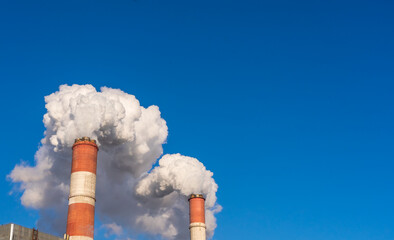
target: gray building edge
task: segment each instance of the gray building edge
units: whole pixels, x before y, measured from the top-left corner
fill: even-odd
[[[64,239],[53,235],[41,232],[36,229],[27,228],[13,223],[9,223],[9,224],[0,225],[0,240],[62,240]]]

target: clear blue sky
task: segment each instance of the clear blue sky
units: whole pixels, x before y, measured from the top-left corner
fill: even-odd
[[[212,171],[219,186],[218,201],[223,207],[214,239],[313,240],[394,240],[394,147],[394,94],[394,1],[387,1],[174,1],[130,0],[102,1],[35,1],[3,0],[0,4],[0,90],[2,138],[0,144],[2,166],[0,170],[0,223],[14,222],[33,228],[38,215],[34,210],[27,210],[20,204],[18,195],[9,195],[12,186],[5,177],[20,160],[31,162],[43,134],[44,96],[56,91],[60,84],[89,83],[97,88],[104,86],[121,89],[136,96],[143,106],[158,105],[169,128],[168,142],[164,147],[164,153],[180,153],[198,158]]]

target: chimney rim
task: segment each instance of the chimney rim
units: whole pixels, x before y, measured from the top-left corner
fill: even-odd
[[[85,144],[90,145],[96,147],[98,151],[98,147],[96,143],[96,140],[92,139],[89,137],[82,137],[80,138],[76,138],[72,147],[72,150],[76,145]]]
[[[191,194],[188,200],[190,201],[190,199],[197,198],[201,198],[205,200],[205,196],[204,198],[203,194]]]

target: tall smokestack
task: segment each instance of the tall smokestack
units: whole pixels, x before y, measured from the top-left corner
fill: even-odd
[[[96,179],[97,157],[98,148],[95,141],[87,137],[86,137],[76,139],[73,146],[70,188],[69,203],[66,235],[68,240],[93,240],[94,232],[94,221],[95,199]]]
[[[206,236],[205,215],[205,200],[202,194],[192,194],[189,199],[190,219],[190,223],[189,227],[190,231],[190,239],[193,240],[206,240]]]

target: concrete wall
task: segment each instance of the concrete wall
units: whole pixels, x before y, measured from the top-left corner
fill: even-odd
[[[0,240],[33,240],[33,229],[27,228],[19,225],[13,224],[7,224],[3,225],[0,225]],[[38,239],[36,240],[61,240],[64,238],[62,238],[45,233],[38,231],[37,235]]]

